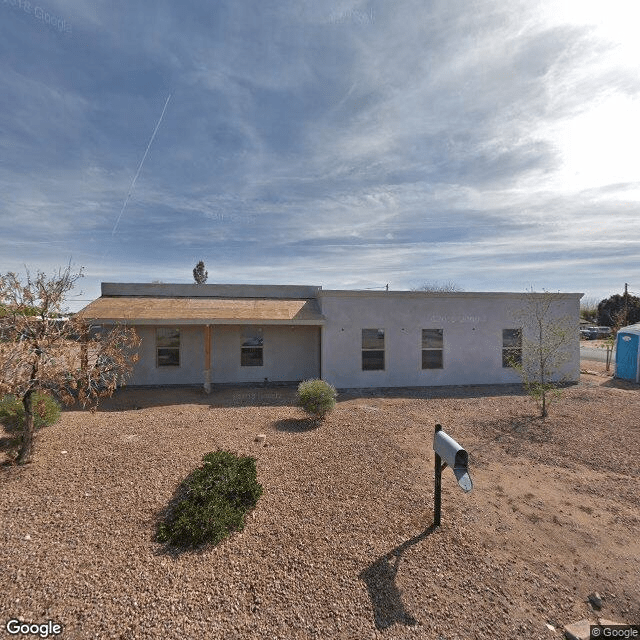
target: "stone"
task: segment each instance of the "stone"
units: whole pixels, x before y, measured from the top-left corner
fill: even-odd
[[[577,622],[564,626],[565,639],[569,640],[590,640],[590,626],[594,623],[587,619],[584,619]]]
[[[589,602],[594,609],[599,610],[602,608],[602,599],[599,593],[595,592],[590,594],[589,593],[588,600]]]
[[[257,434],[255,438],[255,442],[260,443],[264,443],[266,440],[266,435],[264,434]]]

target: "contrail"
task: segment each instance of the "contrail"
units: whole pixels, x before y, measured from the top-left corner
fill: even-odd
[[[167,98],[163,109],[146,149],[135,175],[130,186],[130,188],[122,207],[119,215],[112,231],[112,237],[116,231],[123,213],[133,191],[135,184],[153,141],[161,123],[165,113],[168,104],[172,94],[169,94]]]

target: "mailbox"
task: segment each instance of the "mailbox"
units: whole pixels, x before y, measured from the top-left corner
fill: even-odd
[[[466,492],[470,492],[473,488],[473,484],[468,471],[468,453],[450,436],[441,430],[436,430],[434,436],[434,450],[439,457],[452,469],[460,487]]]
[[[435,429],[433,445],[435,455],[434,522],[434,526],[440,526],[441,518],[441,479],[442,469],[449,466],[452,470],[460,487],[466,492],[471,492],[473,485],[468,469],[468,452],[450,436],[443,431],[440,424],[436,424]]]

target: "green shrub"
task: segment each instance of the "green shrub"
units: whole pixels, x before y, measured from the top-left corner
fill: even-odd
[[[233,532],[243,530],[245,522],[245,514],[255,507],[263,490],[257,479],[255,459],[247,456],[239,457],[228,451],[219,450],[203,456],[204,465],[193,472],[180,486],[176,496],[165,512],[165,520],[158,525],[157,541],[183,547],[191,547],[206,543],[216,544]]]
[[[55,399],[45,392],[37,391],[32,395],[32,402],[34,421],[34,429],[39,429],[44,426],[49,426],[55,423],[59,419],[61,411],[59,403]],[[0,420],[7,430],[12,431],[20,431],[24,428],[25,414],[24,405],[20,399],[13,395],[6,395],[0,399]]]
[[[298,404],[307,412],[313,415],[321,420],[325,418],[326,414],[334,408],[336,403],[336,389],[328,383],[320,379],[305,380],[299,384],[297,393],[298,399]]]

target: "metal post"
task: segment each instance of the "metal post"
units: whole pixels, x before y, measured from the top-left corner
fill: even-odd
[[[442,464],[441,457],[434,451],[435,460],[434,467],[434,476],[435,480],[434,491],[434,526],[439,527],[441,523],[441,486]],[[442,430],[442,426],[440,424],[436,424],[435,428],[435,432]]]

